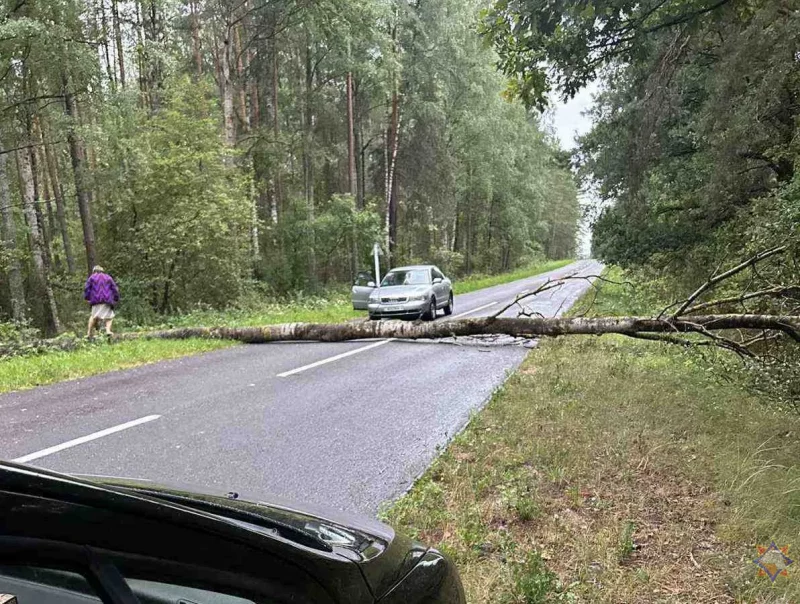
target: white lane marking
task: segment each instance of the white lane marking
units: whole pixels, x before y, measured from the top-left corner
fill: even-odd
[[[345,358],[386,344],[396,339],[394,337],[389,339],[383,340],[343,353],[330,357],[321,360],[301,367],[277,374],[277,377],[287,377]],[[484,305],[454,316],[450,318],[454,319],[485,309],[498,303],[492,302]]]
[[[495,301],[462,313],[455,315],[450,318],[454,319],[459,318],[478,311],[485,309],[498,303],[499,302]]]
[[[300,373],[313,368],[345,358],[386,344],[394,340],[393,338],[380,341],[343,353],[291,370],[277,374],[277,377],[286,377]]]
[[[160,418],[160,415],[150,415],[84,436],[11,460],[17,463],[26,463],[61,451],[134,427]]]

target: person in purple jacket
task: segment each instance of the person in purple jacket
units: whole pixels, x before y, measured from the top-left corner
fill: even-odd
[[[107,274],[101,266],[95,266],[85,285],[84,292],[84,299],[88,301],[91,306],[91,314],[89,320],[87,337],[91,340],[95,328],[101,320],[105,322],[106,335],[110,338],[112,334],[111,329],[112,321],[115,316],[114,308],[119,301],[119,294],[117,285],[111,276]]]

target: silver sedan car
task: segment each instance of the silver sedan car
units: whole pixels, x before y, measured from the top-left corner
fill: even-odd
[[[367,309],[371,320],[386,317],[435,319],[438,309],[443,309],[446,316],[453,313],[453,301],[452,282],[437,267],[430,265],[416,265],[396,268],[387,273],[378,288],[371,280],[363,284],[357,280],[353,288],[353,308]]]

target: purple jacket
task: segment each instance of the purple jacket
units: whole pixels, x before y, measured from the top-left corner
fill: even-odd
[[[108,274],[102,273],[94,273],[87,279],[84,290],[84,299],[88,301],[90,305],[104,304],[115,305],[119,302],[119,294],[117,286],[113,279]]]

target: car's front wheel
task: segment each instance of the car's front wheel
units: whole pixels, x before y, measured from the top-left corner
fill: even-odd
[[[436,316],[436,304],[435,297],[432,297],[429,305],[428,310],[425,315],[425,319],[430,321],[435,320]]]
[[[454,294],[450,293],[448,303],[444,308],[444,315],[446,316],[450,316],[453,312],[454,302],[453,295]]]

